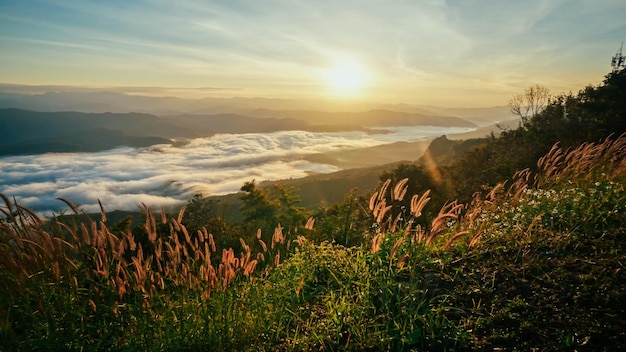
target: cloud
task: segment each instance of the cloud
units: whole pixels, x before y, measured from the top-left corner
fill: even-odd
[[[467,130],[463,128],[412,127],[387,128],[388,133],[372,134],[356,132],[319,133],[300,131],[284,131],[265,134],[256,133],[242,134],[224,134],[190,140],[177,146],[161,145],[145,148],[120,148],[98,153],[54,153],[26,156],[15,156],[0,158],[0,167],[3,171],[3,176],[0,180],[0,193],[16,198],[19,203],[45,215],[67,208],[58,198],[64,198],[79,205],[85,210],[91,212],[99,211],[97,201],[101,200],[107,210],[136,210],[141,203],[157,207],[162,206],[166,208],[182,205],[196,194],[215,195],[237,192],[243,183],[253,179],[257,181],[304,177],[311,172],[322,173],[338,171],[334,166],[303,161],[303,156],[312,154],[367,147],[399,141],[413,141],[418,139]]]

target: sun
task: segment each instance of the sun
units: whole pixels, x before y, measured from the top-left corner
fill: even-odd
[[[368,76],[365,67],[360,63],[354,59],[350,58],[345,58],[338,61],[331,67],[325,71],[325,80],[333,95],[344,96],[353,96],[358,94],[360,90],[362,90],[367,83]]]

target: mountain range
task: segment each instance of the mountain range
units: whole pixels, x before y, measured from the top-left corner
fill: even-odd
[[[265,133],[284,130],[300,130],[320,132],[347,131],[366,131],[372,133],[384,133],[375,127],[410,125],[426,125],[448,127],[477,127],[474,123],[460,118],[433,116],[384,110],[376,110],[361,112],[326,112],[278,111],[272,116],[268,110],[264,113],[269,117],[252,117],[229,113],[197,115],[192,114],[160,116],[143,113],[88,113],[71,111],[61,112],[41,112],[11,108],[0,109],[0,128],[3,132],[3,137],[0,141],[0,155],[33,154],[49,152],[89,152],[105,150],[121,146],[143,147],[158,144],[172,143],[174,139],[207,137],[219,133]]]

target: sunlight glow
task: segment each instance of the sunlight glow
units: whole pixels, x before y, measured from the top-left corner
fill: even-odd
[[[326,83],[331,89],[331,94],[339,96],[352,96],[357,95],[360,90],[366,85],[368,78],[367,72],[364,66],[357,61],[351,58],[345,58],[336,61],[334,65],[325,72],[325,79]]]

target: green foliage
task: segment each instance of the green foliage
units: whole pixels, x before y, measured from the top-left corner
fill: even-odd
[[[362,245],[368,243],[371,239],[368,233],[370,226],[373,222],[372,217],[367,210],[365,206],[367,200],[362,196],[358,196],[355,189],[345,195],[344,200],[328,207],[321,207],[314,213],[315,225],[305,237],[313,242],[319,243],[327,241],[348,247]]]
[[[255,315],[253,324],[246,329],[246,339],[256,336],[249,347],[265,350],[394,350],[399,351],[416,349],[443,350],[456,345],[454,328],[447,317],[450,310],[442,297],[432,295],[427,288],[430,282],[425,269],[430,263],[421,261],[410,262],[400,268],[383,254],[371,254],[361,248],[351,248],[323,243],[319,245],[307,244],[296,252],[289,260],[272,272],[267,278],[253,282],[244,291],[248,294],[243,299],[249,313]]]
[[[471,334],[476,348],[482,350],[512,346],[524,351],[540,347],[551,350],[558,350],[577,347],[592,350],[622,350],[626,345],[625,324],[616,317],[624,315],[623,301],[626,297],[623,287],[626,277],[622,269],[626,245],[623,234],[626,229],[625,209],[626,195],[623,182],[591,182],[587,190],[567,184],[555,189],[526,191],[518,201],[500,203],[497,208],[482,212],[475,225],[485,231],[478,246],[462,255],[449,270],[457,273],[453,291],[454,305],[469,313],[461,322]]]
[[[257,186],[254,180],[245,184],[240,188],[244,193],[241,197],[244,204],[242,208],[244,219],[245,228],[250,231],[256,231],[256,229],[261,229],[263,233],[271,233],[275,227],[279,225],[285,228],[289,231],[294,229],[303,224],[307,217],[303,208],[296,206],[299,202],[299,198],[296,194],[294,189],[280,185],[276,185],[269,189],[264,189]]]
[[[608,74],[602,85],[595,87],[590,86],[582,90],[576,95],[563,95],[553,98],[542,112],[533,116],[522,128],[504,131],[499,137],[487,140],[487,144],[467,153],[458,161],[442,169],[443,178],[448,180],[449,184],[454,185],[452,197],[462,202],[470,202],[473,193],[483,188],[488,189],[508,179],[518,170],[528,169],[537,170],[536,161],[548,152],[553,145],[558,142],[565,148],[576,146],[586,142],[597,142],[611,135],[618,136],[626,131],[626,72],[622,70]]]

